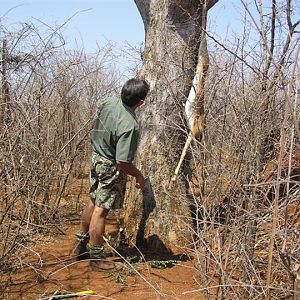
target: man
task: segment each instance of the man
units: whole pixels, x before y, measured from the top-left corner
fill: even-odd
[[[138,170],[132,162],[138,145],[139,131],[138,125],[135,113],[136,109],[142,105],[149,89],[147,82],[143,80],[133,79],[129,79],[124,85],[121,91],[121,99],[117,97],[108,98],[102,102],[98,110],[91,135],[91,139],[93,151],[90,169],[90,192],[91,200],[83,211],[80,229],[76,234],[77,242],[75,249],[75,253],[78,260],[83,259],[87,251],[87,244],[89,243],[89,249],[90,262],[92,269],[110,269],[115,267],[112,262],[105,260],[105,256],[103,251],[105,227],[106,218],[110,209],[122,208],[123,204],[125,188],[125,174],[136,177],[136,187],[141,189],[144,187],[145,181],[143,174]]]

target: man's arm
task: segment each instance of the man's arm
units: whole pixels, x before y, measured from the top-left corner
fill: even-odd
[[[118,168],[122,170],[125,174],[133,176],[136,178],[136,187],[141,189],[143,188],[145,184],[145,180],[143,175],[133,164],[129,162],[117,161],[117,164]]]

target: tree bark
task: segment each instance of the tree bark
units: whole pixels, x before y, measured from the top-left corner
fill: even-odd
[[[174,186],[170,190],[169,185],[187,135],[188,131],[184,117],[184,110],[183,106],[192,83],[196,65],[201,32],[201,26],[204,3],[198,0],[134,0],[144,21],[145,33],[145,49],[142,56],[143,64],[138,76],[146,79],[150,85],[150,89],[145,106],[141,108],[138,117],[140,121],[141,137],[136,161],[137,165],[150,180],[142,193],[136,190],[132,181],[129,185],[125,202],[125,208],[124,225],[127,239],[139,246],[145,246],[154,250],[178,253],[182,247],[188,246],[192,236],[192,226],[193,222],[190,208],[192,204],[187,200],[184,176],[180,176]],[[213,5],[216,1],[211,1],[208,7]]]

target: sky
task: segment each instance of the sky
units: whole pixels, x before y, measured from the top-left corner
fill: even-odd
[[[109,40],[119,43],[127,42],[131,44],[142,43],[144,36],[143,25],[133,1],[129,0],[0,0],[1,8],[1,19],[4,26],[10,28],[18,28],[20,22],[26,22],[31,21],[37,24],[41,21],[50,26],[56,27],[64,23],[68,20],[67,24],[63,26],[62,31],[67,40],[67,46],[71,48],[78,46],[79,48],[83,46],[87,51],[91,51],[97,47],[97,43],[104,43]]]
[[[97,43],[104,43],[109,40],[121,45],[127,43],[134,45],[138,45],[144,42],[144,29],[142,20],[136,7],[133,0],[0,0],[1,8],[0,18],[2,25],[8,28],[18,28],[20,23],[31,21],[38,24],[39,20],[53,27],[61,25],[68,20],[67,24],[63,26],[62,31],[67,39],[67,46],[71,48],[74,47],[84,47],[87,51],[91,51],[97,48]],[[214,32],[221,36],[230,32],[238,29],[238,23],[240,18],[238,10],[234,3],[240,2],[236,0],[220,0],[210,12],[210,24]]]
[[[0,0],[0,25],[11,31],[18,31],[21,27],[21,23],[32,22],[42,29],[48,26],[55,28],[67,23],[60,29],[66,42],[65,49],[84,49],[86,53],[94,53],[100,48],[106,45],[109,40],[117,53],[116,65],[119,66],[121,73],[125,70],[132,70],[138,66],[140,55],[138,51],[131,51],[128,49],[142,49],[144,40],[144,28],[142,20],[137,8],[133,0]],[[241,21],[241,0],[220,0],[209,12],[209,30],[220,41],[225,38],[230,39],[237,31],[242,30]]]

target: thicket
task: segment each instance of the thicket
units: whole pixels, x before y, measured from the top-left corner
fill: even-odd
[[[207,299],[295,299],[299,296],[300,244],[300,207],[299,80],[299,68],[300,46],[297,13],[300,7],[290,1],[278,1],[272,0],[264,7],[262,1],[254,1],[254,11],[242,0],[244,35],[229,40],[222,40],[208,32],[210,59],[205,105],[206,127],[202,142],[192,147],[189,159],[194,163],[197,173],[190,183],[191,200],[196,207],[195,221],[193,250],[198,260],[199,290],[185,292],[190,294],[203,293]],[[20,31],[12,33],[1,28],[2,53],[1,57],[0,150],[0,231],[1,236],[0,257],[1,269],[12,267],[11,262],[19,262],[24,252],[29,250],[24,247],[36,231],[57,226],[63,215],[64,196],[73,178],[85,175],[85,164],[89,157],[88,133],[97,104],[103,96],[117,92],[119,87],[119,74],[111,68],[113,57],[111,48],[107,45],[94,55],[87,55],[82,51],[66,51],[62,34],[56,30],[43,34],[34,25],[25,24]],[[76,211],[78,207],[78,200],[67,202],[68,209]]]
[[[211,61],[206,88],[206,128],[203,141],[192,149],[192,159],[198,173],[191,183],[191,191],[197,210],[194,248],[198,256],[199,280],[203,286],[200,290],[205,294],[206,299],[299,299],[300,261],[300,203],[299,94],[299,68],[300,42],[298,29],[299,23],[299,4],[289,1],[254,1],[251,6],[245,1],[240,1],[244,28],[243,33],[230,40],[222,40],[209,33],[207,35],[211,48],[210,55]]]
[[[93,54],[88,55],[82,50],[67,50],[60,28],[56,29],[27,23],[15,32],[10,32],[1,27],[1,92],[0,115],[0,265],[2,270],[20,265],[24,256],[31,250],[26,248],[27,243],[33,240],[36,232],[44,231],[49,232],[57,231],[66,213],[77,212],[79,201],[79,193],[87,193],[85,186],[73,190],[72,179],[87,176],[85,168],[90,152],[88,140],[92,120],[99,102],[102,97],[116,93],[119,89],[120,75],[114,68],[115,57],[109,42]],[[73,197],[67,197],[70,191]]]

